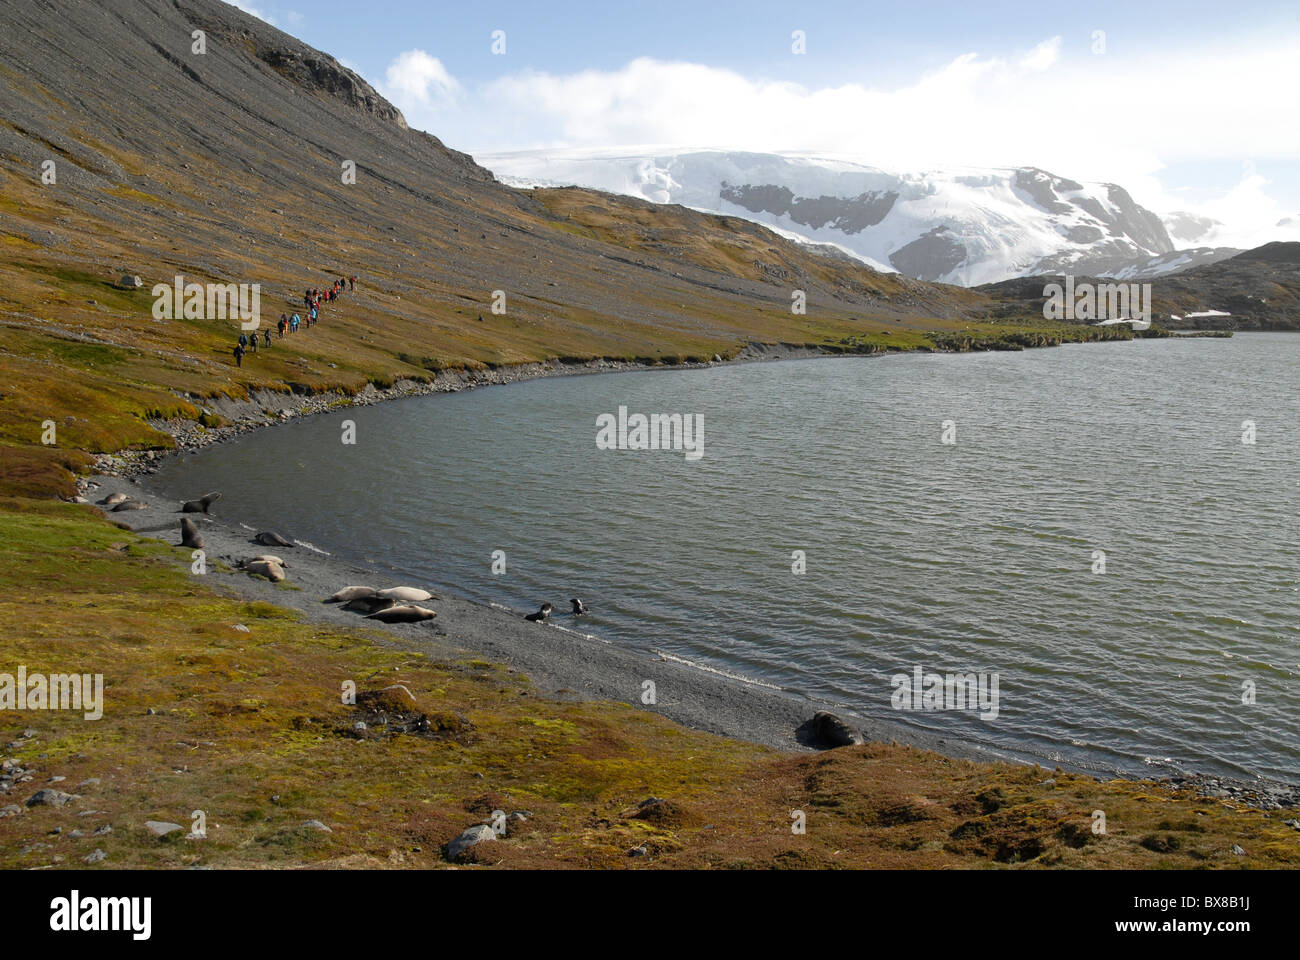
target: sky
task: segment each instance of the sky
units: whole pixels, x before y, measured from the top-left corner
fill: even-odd
[[[234,4],[336,57],[402,109],[409,123],[470,154],[561,148],[581,151],[727,149],[835,156],[900,173],[960,167],[1035,166],[1072,179],[1118,183],[1157,214],[1186,210],[1224,222],[1216,243],[1245,247],[1275,239],[1277,221],[1290,216],[1300,226],[1300,1],[1044,2],[883,3],[810,0],[795,2],[713,0],[474,2],[429,0],[239,0]]]

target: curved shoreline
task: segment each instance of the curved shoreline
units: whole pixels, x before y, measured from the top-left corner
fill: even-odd
[[[1135,772],[1105,766],[1051,761],[1033,755],[932,733],[892,721],[864,717],[844,708],[646,651],[629,651],[582,632],[532,624],[505,608],[451,595],[435,597],[439,618],[430,625],[384,627],[319,601],[347,583],[401,583],[401,571],[376,563],[365,566],[299,548],[290,557],[289,582],[299,589],[288,591],[239,572],[210,571],[209,576],[241,598],[260,600],[299,610],[312,622],[395,630],[394,641],[417,639],[440,655],[462,657],[479,653],[528,674],[544,696],[615,701],[659,713],[691,728],[787,750],[807,749],[795,732],[816,710],[829,709],[849,719],[868,740],[902,743],[961,759],[1050,765],[1099,778],[1148,779]],[[595,361],[585,364],[527,364],[488,371],[456,372],[426,384],[400,383],[387,391],[368,389],[352,398],[325,395],[274,395],[213,404],[243,418],[230,426],[201,430],[164,456],[185,452],[304,415],[395,399],[547,377],[637,370],[703,368],[721,363],[665,366]],[[137,454],[103,457],[92,501],[112,492],[146,493],[154,506],[114,517],[140,533],[174,541],[179,522],[176,502],[151,489],[146,476],[156,471],[157,455]],[[1206,795],[1242,800],[1258,794],[1264,806],[1300,803],[1300,791],[1274,782],[1194,775],[1165,780],[1172,785],[1201,787]],[[252,532],[218,519],[200,518],[210,557],[228,563],[261,551],[249,542]],[[843,354],[776,349],[724,363]],[[266,415],[264,400],[299,399],[288,416]],[[646,708],[640,701],[643,680],[655,680],[659,704]]]

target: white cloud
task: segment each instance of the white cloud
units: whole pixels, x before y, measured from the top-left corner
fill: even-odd
[[[1242,179],[1219,197],[1190,207],[1192,212],[1220,221],[1223,225],[1204,240],[1198,241],[1198,245],[1253,247],[1272,240],[1300,240],[1300,222],[1295,222],[1285,227],[1278,227],[1279,221],[1296,215],[1297,211],[1285,209],[1268,192],[1269,180],[1255,172],[1253,163],[1247,160],[1243,165]]]
[[[386,79],[382,92],[402,109],[420,109],[436,111],[454,105],[461,91],[460,85],[439,60],[422,50],[417,49],[402,52],[387,68]]]
[[[1027,71],[1040,72],[1053,66],[1060,58],[1062,40],[1061,36],[1055,36],[1041,43],[1020,59],[1020,66]]]
[[[1300,125],[1290,121],[1277,97],[1300,86],[1300,62],[1284,37],[1225,48],[1166,50],[1140,57],[1094,55],[1083,41],[1067,48],[1055,35],[1027,50],[996,57],[969,52],[902,85],[887,88],[860,81],[816,88],[707,65],[639,58],[613,70],[586,70],[565,74],[530,71],[507,75],[466,92],[437,60],[420,50],[404,52],[389,66],[387,94],[403,109],[411,125],[424,128],[457,147],[479,153],[538,148],[604,150],[643,144],[668,149],[709,147],[838,156],[896,171],[949,167],[1037,166],[1067,177],[1120,183],[1141,203],[1162,214],[1176,209],[1210,210],[1191,205],[1160,177],[1168,165],[1300,156]],[[1265,184],[1244,182],[1212,206],[1266,209]],[[1227,211],[1216,219],[1240,223],[1244,214]]]

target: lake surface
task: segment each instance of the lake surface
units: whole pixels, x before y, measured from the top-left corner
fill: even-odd
[[[527,612],[548,599],[564,612],[575,595],[593,608],[576,626],[618,645],[652,649],[700,665],[1039,760],[1160,775],[1181,771],[1300,778],[1300,469],[1300,335],[1256,334],[1224,339],[1151,340],[1006,353],[830,359],[550,379],[402,401],[307,418],[166,463],[155,479],[178,498],[222,489],[221,516],[305,540],[340,556],[382,562],[432,585]],[[704,456],[692,462],[679,450],[597,450],[597,418],[624,406],[633,413],[696,413],[704,422]],[[923,672],[998,674],[998,716],[986,720],[969,710],[897,711],[892,677]],[[356,445],[340,442],[345,418],[356,423]],[[806,552],[806,574],[791,572],[795,550]],[[506,552],[506,575],[490,570],[497,549]],[[955,424],[955,444],[941,443],[945,420]],[[1246,420],[1255,422],[1256,443],[1241,442]]]

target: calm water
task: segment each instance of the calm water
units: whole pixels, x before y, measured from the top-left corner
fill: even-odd
[[[1189,771],[1300,777],[1300,600],[1297,507],[1300,502],[1300,335],[1256,334],[1225,340],[1143,341],[1009,353],[825,360],[555,379],[399,402],[306,419],[168,464],[157,479],[179,497],[223,489],[222,515],[296,537],[343,556],[380,561],[459,593],[525,610],[578,595],[594,608],[583,628],[619,645],[654,649],[700,665],[830,700],[860,714],[901,720],[1040,759],[1156,773]],[[1001,701],[995,721],[959,711],[895,712],[891,677],[919,666],[934,672],[996,671]],[[694,413],[705,420],[705,456],[691,463],[680,452],[597,450],[596,417],[622,405],[635,413]],[[340,420],[356,421],[357,445],[341,444]],[[506,576],[489,571],[494,549],[507,553]],[[791,573],[791,552],[806,550],[807,574]],[[1257,444],[1241,443],[1243,420],[1256,421]],[[956,421],[956,444],[939,442],[944,420]],[[1093,574],[1094,549],[1106,553],[1106,573]],[[1255,704],[1241,703],[1246,681],[1253,683]]]

